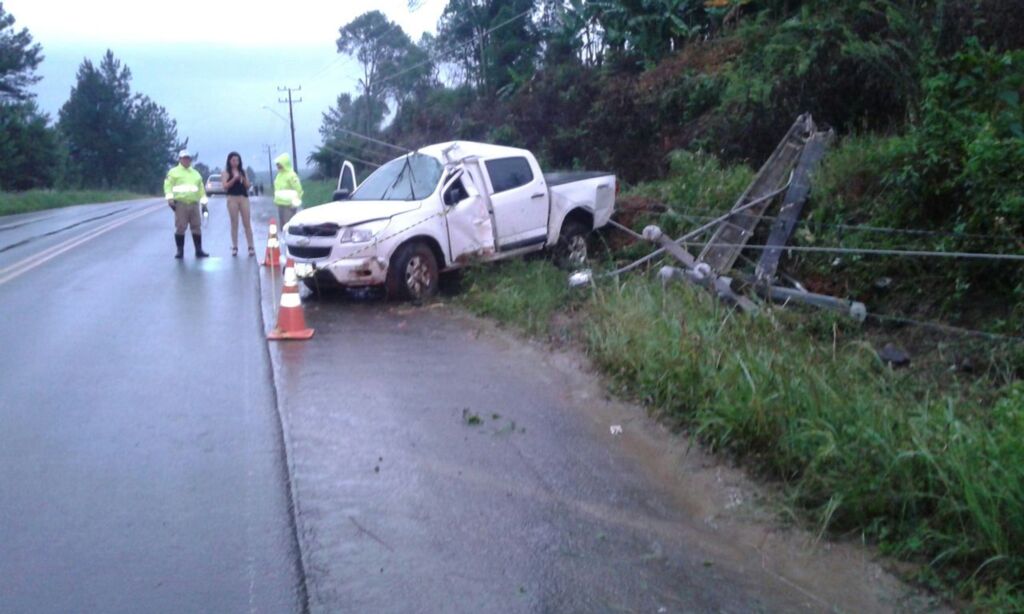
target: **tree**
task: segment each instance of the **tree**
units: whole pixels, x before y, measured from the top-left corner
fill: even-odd
[[[204,181],[208,178],[211,173],[209,166],[204,163],[200,162],[195,162],[192,166],[200,175]]]
[[[362,95],[353,100],[350,94],[344,93],[338,96],[336,105],[323,114],[322,124],[319,131],[324,143],[308,158],[317,166],[319,173],[327,177],[336,176],[344,159],[349,158],[374,161],[387,159],[380,146],[355,136],[351,133],[362,133],[366,125],[372,126],[375,134],[386,112],[385,106]]]
[[[179,147],[175,122],[167,114],[165,109],[144,95],[132,95],[130,87],[131,72],[108,50],[98,68],[87,58],[79,68],[76,83],[67,102],[60,108],[58,127],[67,142],[69,157],[69,174],[72,182],[84,187],[103,188],[119,187],[153,191],[157,189],[168,166],[174,163],[175,152]]]
[[[531,75],[535,67],[539,46],[539,37],[529,14],[534,7],[534,0],[450,0],[441,17],[438,36],[439,45],[472,79],[481,93],[487,96]]]
[[[47,116],[39,112],[34,102],[28,101],[16,104],[0,104],[0,161],[0,190],[22,190],[53,187],[62,169],[58,153],[58,146],[56,132],[49,127]]]
[[[0,103],[18,102],[30,99],[32,95],[27,91],[28,87],[38,82],[41,78],[34,73],[43,58],[40,44],[33,44],[33,39],[27,29],[23,28],[19,32],[14,29],[15,17],[4,10],[2,2],[0,2]]]
[[[127,163],[126,153],[127,135],[130,130],[131,99],[130,94],[130,71],[108,50],[99,68],[86,58],[78,69],[76,84],[72,89],[68,101],[60,108],[58,126],[68,143],[71,180],[84,187],[107,188],[115,186],[121,174],[120,165]]]
[[[49,118],[40,112],[27,88],[41,80],[35,73],[43,58],[40,45],[34,43],[28,29],[14,30],[15,17],[4,10],[0,2],[0,160],[0,190],[20,190],[52,187],[59,175],[62,167],[59,162],[57,136],[49,126]]]
[[[670,53],[681,49],[686,40],[707,31],[711,19],[706,0],[621,0],[616,2],[600,3],[601,9],[596,14],[601,25],[607,47],[621,56],[636,58],[652,64]]]
[[[420,67],[410,60],[410,54],[414,54],[417,48],[399,25],[390,21],[379,11],[374,10],[363,14],[339,29],[340,35],[337,41],[337,52],[354,56],[363,67],[363,76],[360,80],[360,87],[367,102],[367,108],[372,110],[384,105],[386,115],[386,97],[408,86],[409,78],[399,80]],[[376,132],[380,125],[370,123],[374,113],[369,113],[361,117],[365,122],[360,128],[365,132]],[[419,54],[415,59],[422,60],[425,54]]]
[[[436,50],[436,39],[428,33],[424,33],[419,44],[412,44],[393,61],[393,73],[384,76],[380,84],[388,94],[395,106],[395,114],[398,114],[405,103],[418,96],[422,96],[439,85],[437,77],[437,66],[431,56]]]
[[[131,163],[126,165],[121,181],[131,186],[139,186],[150,191],[157,188],[168,167],[174,163],[179,146],[175,120],[171,119],[164,108],[144,95],[136,94],[133,99],[130,131],[132,138],[128,148],[131,153]]]

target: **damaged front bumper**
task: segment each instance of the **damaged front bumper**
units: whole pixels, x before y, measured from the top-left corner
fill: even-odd
[[[387,274],[387,262],[380,257],[366,257],[320,262],[295,262],[295,274],[301,279],[326,278],[343,286],[362,286],[377,285],[385,283]]]

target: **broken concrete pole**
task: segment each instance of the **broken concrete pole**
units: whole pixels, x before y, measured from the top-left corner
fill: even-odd
[[[763,251],[756,267],[756,277],[763,282],[771,283],[775,278],[784,247],[791,238],[811,189],[811,176],[823,157],[828,146],[835,134],[830,130],[826,132],[813,132],[807,141],[796,165],[790,185],[783,200],[783,204],[766,242],[769,248]]]
[[[817,130],[809,112],[799,116],[734,206],[732,211],[747,210],[746,214],[723,221],[705,246],[698,259],[707,263],[717,272],[724,273],[731,269],[771,201],[767,200],[757,207],[747,208],[746,204],[770,194],[774,194],[784,183],[797,162],[808,139]]]
[[[864,303],[842,299],[826,295],[818,294],[796,289],[776,286],[766,286],[762,284],[754,284],[755,291],[761,296],[775,302],[784,304],[791,301],[840,312],[859,322],[863,322],[867,316],[867,311]]]
[[[685,269],[678,274],[680,278],[710,290],[720,299],[730,305],[736,306],[747,313],[756,314],[759,310],[756,304],[746,297],[732,290],[730,278],[717,276],[707,264],[697,263],[691,254],[664,234],[660,227],[654,225],[646,226],[643,232],[644,238],[659,245],[668,253],[684,265]],[[676,274],[671,271],[667,273],[669,279],[676,278]],[[662,276],[663,284],[666,278]]]

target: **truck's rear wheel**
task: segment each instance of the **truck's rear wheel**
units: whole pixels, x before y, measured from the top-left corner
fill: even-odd
[[[396,252],[391,261],[387,276],[387,293],[389,298],[403,300],[423,300],[433,297],[438,292],[439,278],[439,270],[435,255],[428,246],[420,242],[413,242],[401,246]]]
[[[577,220],[571,220],[564,223],[560,232],[559,238],[554,250],[554,263],[562,269],[577,269],[585,267],[589,256],[588,240],[592,229],[587,225]]]

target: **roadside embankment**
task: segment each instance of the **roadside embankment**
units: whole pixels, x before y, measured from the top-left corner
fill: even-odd
[[[811,525],[817,532],[865,539],[887,554],[921,564],[919,581],[971,600],[976,607],[1002,609],[1021,606],[1020,584],[1024,573],[1024,402],[1024,386],[993,373],[966,377],[924,369],[894,370],[878,359],[866,331],[851,323],[818,314],[788,312],[779,308],[751,318],[724,308],[709,295],[684,286],[666,288],[640,274],[570,293],[565,274],[545,262],[516,262],[469,271],[460,301],[478,314],[504,321],[531,335],[581,345],[620,393],[642,401],[667,421],[695,435],[713,449],[737,458],[755,473],[778,483],[785,496],[788,514]]]
[[[126,191],[80,190],[61,191],[49,190],[30,190],[22,192],[0,192],[0,215],[9,215],[63,207],[82,204],[94,204],[126,200],[132,200],[146,198],[146,196]]]

